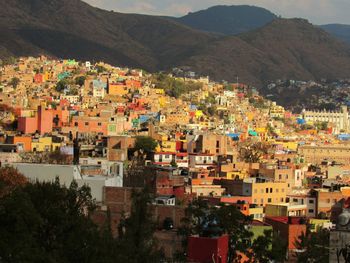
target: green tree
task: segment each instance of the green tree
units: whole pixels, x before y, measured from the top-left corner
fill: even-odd
[[[15,58],[11,56],[7,57],[3,59],[0,60],[0,66],[12,65],[16,63],[16,58]]]
[[[173,159],[170,164],[171,166],[177,168],[175,167],[179,167],[178,166],[175,160]]]
[[[95,68],[97,71],[97,73],[102,73],[107,71],[108,70],[104,67],[100,65],[96,65]]]
[[[86,78],[86,76],[79,76],[75,78],[75,84],[81,86],[83,86],[85,82]]]
[[[245,263],[252,262],[267,263],[272,261],[277,262],[284,262],[286,257],[287,245],[286,241],[281,239],[278,235],[271,230],[265,230],[263,235],[259,236],[253,240],[250,249],[249,248],[247,254],[249,261]]]
[[[90,193],[90,189],[86,186],[78,187],[74,181],[69,188],[60,185],[58,179],[53,183],[41,183],[27,184],[24,186],[16,189],[9,194],[0,199],[0,262],[98,262],[101,255],[100,250],[103,245],[100,235],[97,228],[88,216],[95,209],[95,204]]]
[[[57,92],[61,92],[67,87],[68,83],[66,79],[62,79],[64,80],[61,80],[57,83],[55,88]]]
[[[182,224],[177,233],[182,236],[184,249],[187,249],[187,238],[192,235],[196,235],[205,236],[208,231],[208,226],[215,221],[215,229],[221,233],[229,234],[229,245],[228,262],[240,262],[242,254],[247,254],[250,246],[250,241],[253,235],[246,226],[251,222],[251,218],[242,214],[237,208],[231,205],[220,204],[218,207],[210,207],[206,200],[198,199],[194,199],[186,209],[186,217],[182,219]]]
[[[164,89],[166,94],[172,97],[178,98],[183,94],[186,92],[191,92],[189,91],[197,90],[202,88],[203,84],[194,82],[192,81],[185,81],[177,79],[174,78],[162,73],[158,73],[160,74],[154,74],[152,77],[152,81],[156,86],[157,87]]]
[[[127,218],[122,219],[121,223],[119,226],[119,239],[118,241],[120,253],[118,257],[118,262],[143,263],[148,263],[159,262],[162,257],[161,253],[158,249],[157,243],[154,237],[154,233],[156,229],[156,223],[153,221],[150,206],[152,199],[148,190],[145,188],[138,191],[134,190],[132,197],[132,204],[130,216]]]
[[[9,85],[11,85],[15,90],[17,88],[20,82],[20,79],[16,77],[13,77],[9,83]]]
[[[157,141],[150,137],[146,136],[137,136],[136,139],[134,147],[134,151],[138,151],[142,150],[143,152],[148,153],[154,152],[158,144]]]
[[[305,234],[304,231],[301,236],[295,241],[296,247],[300,250],[296,254],[298,262],[314,262],[325,263],[329,262],[329,234],[330,236],[329,230],[320,228],[315,232],[310,231],[309,226]]]

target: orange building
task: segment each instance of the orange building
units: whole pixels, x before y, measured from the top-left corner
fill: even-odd
[[[109,95],[113,95],[122,96],[128,94],[129,90],[127,86],[123,83],[108,83],[108,93]]]
[[[132,88],[141,88],[142,86],[142,85],[141,81],[129,79],[125,81],[126,86]]]
[[[299,217],[291,217],[282,216],[278,217],[265,217],[264,221],[273,227],[273,231],[279,234],[282,239],[287,241],[287,245],[288,251],[292,251],[296,249],[297,249],[296,244],[296,242],[302,234],[302,233],[306,233],[306,229],[307,227],[306,222],[303,218]]]
[[[11,144],[16,144],[17,146],[17,150],[20,152],[24,151],[25,152],[30,152],[31,150],[32,137],[28,136],[12,136],[8,137],[8,143]]]
[[[97,117],[81,116],[74,116],[72,120],[71,127],[72,127],[76,128],[79,132],[84,133],[101,133],[106,135],[108,130],[108,118]]]

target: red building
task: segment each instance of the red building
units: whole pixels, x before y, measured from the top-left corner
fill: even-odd
[[[228,247],[229,239],[228,235],[224,235],[220,237],[209,238],[211,237],[203,237],[193,236],[189,237],[188,242],[188,261],[191,262],[210,263],[214,262],[219,263],[227,263]]]
[[[289,251],[297,249],[296,248],[296,240],[298,240],[302,233],[305,233],[307,227],[305,218],[301,217],[292,217],[280,216],[278,217],[265,217],[264,221],[273,227],[274,232],[277,232],[283,240],[287,240],[288,244],[288,249]]]

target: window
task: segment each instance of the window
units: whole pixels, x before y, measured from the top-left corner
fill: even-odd
[[[280,173],[279,175],[279,180],[283,179],[282,178],[282,175]]]
[[[309,202],[309,204],[314,204],[314,200],[310,199]]]
[[[281,198],[281,202],[284,202],[284,198]]]
[[[165,159],[169,159],[169,155],[165,155]]]
[[[102,122],[101,124],[99,121],[98,126],[102,126]]]
[[[78,122],[75,122],[74,125],[76,128],[78,126]]]
[[[273,191],[272,187],[271,189],[270,187],[270,193],[274,192]]]
[[[259,191],[262,193],[264,193],[264,190],[262,189]]]
[[[314,213],[314,210],[313,209],[309,209],[308,212],[310,213]]]
[[[270,192],[269,191],[268,187],[267,189],[266,187],[266,193]]]
[[[261,199],[261,204],[265,203],[264,202],[264,199],[262,197]]]
[[[271,201],[271,198],[268,198],[268,203],[271,203],[272,199]]]
[[[276,191],[277,194],[279,191],[279,189],[278,188],[275,189]]]
[[[327,199],[326,202],[329,203],[330,203],[330,199]]]
[[[85,122],[85,126],[88,126],[90,124],[87,122]]]
[[[298,201],[298,199],[294,198],[293,201],[295,203],[299,202]]]
[[[284,193],[284,188],[282,188],[282,193]]]
[[[257,202],[257,199],[254,199],[254,204],[258,203]]]

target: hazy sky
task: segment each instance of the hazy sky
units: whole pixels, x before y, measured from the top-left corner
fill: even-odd
[[[186,14],[191,11],[197,11],[215,5],[223,4],[228,5],[234,5],[245,4],[254,5],[266,8],[277,14],[287,18],[294,17],[298,17],[305,18],[315,24],[338,23],[350,24],[350,17],[348,14],[350,10],[350,0],[83,0],[86,2],[94,6],[109,10],[114,10],[119,12],[132,13],[137,13],[157,15],[162,15],[181,16]]]

